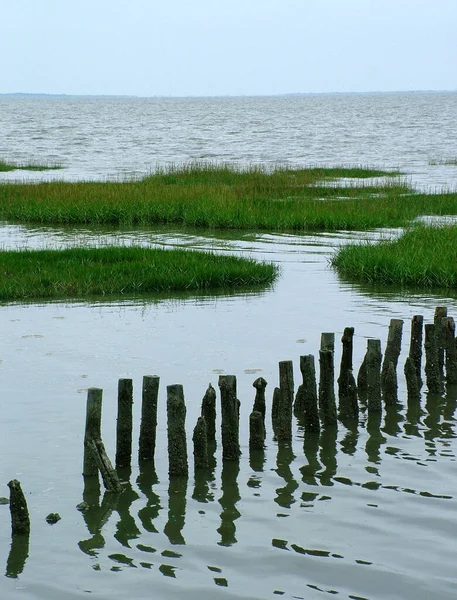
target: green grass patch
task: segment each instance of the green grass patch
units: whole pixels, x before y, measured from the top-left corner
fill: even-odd
[[[405,231],[399,239],[379,242],[375,244],[367,243],[353,244],[341,247],[332,259],[331,263],[342,275],[356,281],[372,283],[412,285],[430,288],[457,288],[457,225],[435,226],[419,225]]]
[[[6,172],[18,170],[36,171],[55,170],[59,170],[63,168],[62,165],[56,164],[23,163],[9,163],[3,160],[0,160],[0,172]]]
[[[315,168],[298,169],[278,168],[271,170],[254,166],[246,169],[214,164],[198,165],[160,170],[142,179],[122,182],[65,182],[17,183],[3,182],[0,186],[0,218],[11,221],[50,224],[99,224],[120,225],[175,224],[195,227],[266,230],[304,230],[359,229],[402,224],[406,220],[424,213],[424,207],[434,204],[428,199],[407,201],[412,192],[405,182],[389,176],[397,173],[371,169]],[[387,176],[375,185],[364,178]],[[457,206],[455,201],[449,200],[446,205]],[[349,183],[340,181],[350,177]],[[436,210],[441,210],[439,202]]]
[[[246,258],[218,255],[213,253],[182,250],[169,250],[122,246],[97,248],[77,248],[61,250],[40,250],[0,251],[0,300],[6,301],[32,299],[80,298],[103,295],[135,295],[150,292],[170,292],[237,288],[271,284],[278,275],[278,268],[272,264],[259,262]]]
[[[457,166],[457,156],[456,158],[444,159],[433,159],[429,161],[429,165],[432,166]]]

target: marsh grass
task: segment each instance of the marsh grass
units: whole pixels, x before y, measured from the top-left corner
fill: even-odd
[[[199,227],[237,229],[284,230],[360,229],[400,224],[423,213],[423,207],[434,203],[426,199],[411,200],[412,191],[404,181],[386,175],[397,174],[372,169],[318,168],[295,169],[287,168],[266,169],[253,166],[247,169],[223,165],[197,165],[160,170],[141,179],[122,182],[70,182],[58,181],[35,183],[1,183],[0,188],[0,218],[11,221],[56,224],[99,224],[122,225],[175,224]],[[328,184],[346,177],[363,179],[358,184],[352,183],[344,185]],[[364,178],[386,176],[384,180],[375,185]],[[448,206],[457,204],[449,199]]]
[[[278,276],[278,268],[271,264],[238,257],[217,255],[213,253],[182,250],[168,250],[126,246],[96,248],[76,248],[61,250],[38,250],[0,251],[0,300],[6,301],[30,299],[75,298],[104,295],[139,294],[158,291],[167,292],[238,288],[245,286],[269,285]]]
[[[0,159],[0,172],[6,172],[18,170],[37,171],[55,170],[59,170],[63,168],[63,166],[58,164],[51,163],[47,164],[31,163],[10,163]]]
[[[453,158],[447,159],[434,159],[430,160],[428,164],[431,166],[457,166],[457,157]]]
[[[375,244],[367,243],[353,244],[341,247],[331,260],[332,265],[343,275],[357,281],[372,283],[412,285],[424,287],[457,288],[457,225],[434,226],[417,225],[405,231],[401,237],[394,240],[382,241]]]

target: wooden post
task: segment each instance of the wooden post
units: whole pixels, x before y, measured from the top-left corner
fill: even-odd
[[[397,374],[393,362],[390,362],[388,366],[385,374],[384,383],[384,401],[386,406],[395,406],[398,401],[398,391]]]
[[[329,350],[334,353],[335,343],[335,334],[332,332],[323,332],[325,333],[321,333],[321,345],[320,349],[323,350]]]
[[[426,357],[425,367],[426,381],[429,393],[441,393],[441,382],[439,364],[438,353],[436,343],[436,326],[433,324],[425,324],[424,328],[425,332],[425,359]]]
[[[367,352],[366,352],[358,372],[357,379],[357,388],[359,396],[367,396]]]
[[[221,422],[222,444],[222,454],[223,460],[236,460],[240,457],[239,434],[239,409],[236,388],[236,377],[233,375],[220,375],[218,384],[220,389],[221,399]]]
[[[410,349],[409,354],[414,363],[419,391],[422,386],[422,350],[423,328],[423,315],[413,315],[411,322]]]
[[[19,534],[28,536],[30,532],[30,519],[26,500],[22,490],[20,482],[15,479],[9,482],[8,485],[10,492],[10,500],[9,505],[11,517],[12,536]]]
[[[320,374],[319,385],[319,408],[322,416],[323,426],[325,427],[335,425],[337,422],[337,416],[335,400],[334,385],[334,369],[333,352],[329,349],[319,351]]]
[[[188,476],[187,446],[185,425],[186,413],[186,408],[184,399],[183,386],[179,384],[167,386],[167,418],[168,442],[169,476]]]
[[[305,430],[320,432],[320,427],[317,389],[314,354],[312,355],[300,356],[300,368],[303,379],[303,406]]]
[[[372,412],[379,412],[382,410],[381,401],[381,363],[382,359],[381,348],[381,344],[380,340],[372,339],[367,339],[367,359],[366,363],[367,379],[367,400],[369,413]]]
[[[386,395],[386,386],[392,386],[392,373],[388,374],[390,367],[390,363],[392,363],[394,368],[395,376],[396,378],[396,372],[398,363],[398,359],[401,351],[402,334],[403,326],[403,320],[399,319],[391,319],[389,325],[388,336],[381,373],[381,386],[383,395]]]
[[[445,338],[446,346],[446,357],[445,361],[446,365],[446,379],[448,384],[457,384],[457,352],[455,342],[455,323],[453,317],[447,317],[446,340]]]
[[[133,399],[133,384],[132,379],[119,379],[118,386],[118,410],[116,436],[116,468],[131,467],[132,441],[132,433],[133,419],[132,415]]]
[[[277,437],[278,441],[292,441],[292,413],[294,396],[293,361],[281,361],[279,363],[280,395],[278,413],[278,418]]]
[[[272,425],[274,436],[277,440],[278,424],[278,419],[280,400],[280,389],[276,386],[273,391],[272,404]]]
[[[210,382],[202,400],[201,411],[201,416],[205,418],[207,437],[207,442],[211,444],[216,444],[216,392]]]
[[[262,450],[264,446],[265,433],[263,417],[260,411],[252,410],[250,417],[250,425],[249,429],[250,433],[249,440],[249,446],[250,450]]]
[[[256,411],[261,413],[262,417],[264,433],[266,434],[265,429],[266,429],[265,424],[266,409],[265,390],[267,383],[263,377],[259,377],[252,384],[256,391],[253,409],[254,413]]]
[[[84,442],[83,475],[86,476],[98,476],[98,468],[96,460],[92,453],[86,445],[87,440],[92,439],[101,439],[101,428],[102,400],[103,390],[99,388],[89,388],[87,391],[86,418]]]
[[[353,369],[353,345],[354,327],[345,327],[341,340],[342,344],[342,354],[340,366],[340,373],[338,379],[338,395],[340,399],[348,396],[348,375]]]
[[[419,399],[420,395],[419,380],[418,382],[416,365],[413,357],[408,356],[405,363],[404,370],[406,380],[407,388],[407,394],[408,404],[415,402]]]
[[[193,444],[194,466],[195,469],[203,469],[208,468],[208,453],[207,426],[204,416],[199,416],[193,432]]]
[[[339,407],[338,406],[339,417],[341,420],[354,419],[358,419],[359,413],[358,398],[356,382],[352,371],[348,371],[347,376],[347,395],[340,398]]]
[[[446,328],[447,324],[446,320],[447,316],[447,307],[436,307],[434,315],[435,335],[435,341],[437,356],[439,373],[440,377],[444,377],[445,353],[445,348]]]
[[[101,439],[88,438],[85,444],[88,450],[92,455],[101,473],[103,482],[107,492],[120,493],[123,489],[120,480],[107,454],[103,443]]]
[[[157,418],[158,400],[158,394],[160,378],[157,376],[144,376],[142,388],[142,405],[139,444],[139,461],[146,460],[154,460],[156,441]]]

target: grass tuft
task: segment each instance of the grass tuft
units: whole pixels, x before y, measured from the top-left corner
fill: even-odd
[[[0,172],[6,172],[18,170],[36,171],[55,170],[59,170],[63,168],[63,166],[59,164],[49,163],[50,164],[28,163],[10,163],[0,159]]]
[[[412,285],[430,288],[457,288],[457,225],[437,226],[418,225],[409,229],[398,239],[379,242],[375,244],[365,243],[347,245],[340,248],[331,260],[332,265],[339,273],[356,281],[371,283]]]

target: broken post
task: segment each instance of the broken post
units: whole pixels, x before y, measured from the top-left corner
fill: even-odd
[[[324,427],[335,425],[337,422],[337,415],[334,388],[334,367],[333,352],[329,349],[319,351],[320,376],[319,383],[319,407]]]
[[[338,379],[338,394],[339,398],[348,396],[348,375],[353,369],[353,345],[354,327],[345,327],[341,340],[342,344],[342,355],[340,365],[340,373]]]
[[[457,352],[455,342],[455,323],[453,317],[447,317],[446,322],[447,327],[446,330],[445,349],[446,379],[448,384],[457,384]]]
[[[411,323],[410,345],[409,356],[413,361],[418,382],[419,391],[422,386],[422,351],[423,329],[423,315],[414,315],[412,318]]]
[[[216,392],[210,382],[202,400],[201,409],[201,416],[205,418],[207,437],[207,442],[211,444],[216,444]]]
[[[433,324],[425,324],[424,328],[425,332],[425,371],[427,387],[430,393],[441,393],[441,382],[439,365],[438,352],[436,344],[436,326]]]
[[[303,380],[303,392],[302,390],[303,398],[304,425],[306,430],[319,432],[320,428],[317,389],[314,355],[300,356],[300,368]]]
[[[372,339],[367,339],[367,358],[366,362],[367,380],[367,403],[369,412],[379,412],[382,410],[381,401],[381,365],[382,359],[381,348],[381,344],[380,340]]]
[[[277,440],[278,419],[280,399],[280,389],[277,387],[275,387],[273,392],[272,403],[272,425],[274,436]]]
[[[254,410],[250,413],[249,428],[249,446],[250,450],[262,450],[264,446],[265,433],[263,416],[260,411]]]
[[[323,332],[325,333],[321,333],[321,344],[320,349],[323,350],[329,350],[334,353],[335,343],[335,334],[332,332]]]
[[[207,428],[206,422],[204,416],[199,416],[193,432],[193,444],[194,466],[195,469],[203,469],[208,468],[208,451]]]
[[[141,419],[139,441],[139,454],[138,452],[139,461],[146,460],[154,460],[156,441],[157,418],[158,400],[158,394],[160,378],[157,376],[148,376],[143,376],[142,395],[142,400]]]
[[[390,363],[392,363],[394,368],[395,378],[401,348],[403,324],[403,320],[399,319],[391,319],[389,325],[388,336],[381,372],[381,382],[382,394],[386,395],[386,385],[391,387],[393,385],[392,378],[392,373],[390,369]]]
[[[102,398],[103,390],[99,388],[89,388],[87,391],[86,420],[84,442],[83,475],[86,476],[98,476],[98,468],[96,460],[92,453],[86,445],[87,440],[92,439],[101,439],[101,425],[102,403]]]
[[[10,492],[10,498],[9,505],[11,517],[12,536],[19,535],[29,535],[30,531],[30,519],[26,500],[19,481],[15,479],[9,482],[8,485]]]
[[[279,361],[279,375],[280,383],[279,387],[280,393],[277,420],[277,431],[276,436],[279,441],[292,441],[292,413],[294,397],[293,361]]]
[[[222,456],[223,460],[236,460],[240,457],[239,434],[239,411],[236,387],[236,377],[233,375],[220,375],[218,384],[220,389],[221,399],[221,418]]]
[[[438,368],[440,377],[444,377],[445,353],[445,347],[446,329],[447,307],[436,307],[434,315],[435,335],[435,340],[438,364]]]
[[[167,386],[167,420],[168,442],[169,476],[188,476],[187,446],[185,425],[186,413],[186,408],[184,399],[183,386],[179,384],[176,384]]]
[[[116,433],[116,456],[115,458],[116,468],[131,467],[132,441],[132,433],[133,419],[132,415],[133,399],[133,383],[132,379],[119,379],[118,386],[118,409]]]
[[[118,476],[107,454],[102,440],[98,438],[89,438],[85,443],[88,450],[92,455],[102,476],[102,479],[107,492],[118,493],[122,491],[122,486]]]
[[[265,431],[266,401],[265,398],[265,389],[267,385],[266,381],[263,377],[259,377],[254,381],[252,385],[256,389],[256,393],[254,402],[253,411],[261,412],[262,417],[263,425],[264,433]]]

